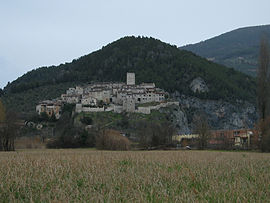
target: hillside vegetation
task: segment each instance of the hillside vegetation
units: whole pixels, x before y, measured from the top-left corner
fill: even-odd
[[[4,102],[9,106],[17,109],[21,111],[33,111],[35,106],[40,100],[54,98],[65,92],[66,89],[77,84],[84,84],[97,81],[120,81],[124,82],[126,77],[126,72],[136,72],[136,83],[145,82],[155,82],[157,87],[160,87],[171,93],[177,91],[183,94],[190,95],[195,95],[201,98],[214,99],[220,99],[233,102],[239,99],[254,102],[255,88],[255,79],[229,68],[214,63],[195,55],[188,51],[182,50],[153,38],[137,37],[125,37],[110,44],[95,52],[72,61],[73,62],[50,67],[42,67],[31,71],[9,84],[4,89]],[[209,88],[209,92],[201,94],[192,92],[188,86],[195,77],[200,77],[204,79]]]
[[[263,26],[247,27],[234,30],[230,32],[225,33],[216,37],[203,41],[199,43],[188,45],[180,48],[182,49],[191,51],[201,56],[212,60],[217,63],[225,65],[229,67],[233,67],[237,70],[241,71],[250,75],[255,76],[256,72],[258,58],[259,48],[260,41],[262,37],[266,37],[270,40],[270,25]]]

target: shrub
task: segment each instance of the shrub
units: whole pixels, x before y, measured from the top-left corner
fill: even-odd
[[[97,149],[106,150],[129,150],[130,148],[130,141],[125,137],[121,135],[119,131],[111,130],[101,130],[97,136],[96,139],[96,145]]]
[[[143,121],[139,121],[136,125],[138,130],[137,131],[139,146],[145,149],[162,148],[164,149],[172,146],[172,137],[175,133],[175,129],[173,125],[167,121],[163,122],[157,123],[150,121],[151,122]]]
[[[77,129],[73,127],[69,127],[71,128],[66,128],[60,135],[55,138],[50,140],[47,144],[47,148],[81,148],[94,147],[95,145],[95,133],[93,132],[88,132],[84,130]]]
[[[80,120],[83,124],[88,125],[92,125],[93,123],[93,121],[91,117],[86,117],[86,116],[80,119]]]

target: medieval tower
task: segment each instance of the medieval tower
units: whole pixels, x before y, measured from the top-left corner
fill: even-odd
[[[127,85],[135,85],[135,73],[127,73]]]

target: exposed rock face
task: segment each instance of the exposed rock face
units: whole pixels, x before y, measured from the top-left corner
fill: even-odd
[[[179,101],[180,105],[179,109],[175,110],[173,114],[173,121],[178,129],[180,133],[192,133],[192,124],[193,116],[200,113],[204,113],[207,117],[212,130],[225,129],[232,129],[249,128],[253,128],[256,121],[258,117],[255,106],[247,102],[243,101],[238,101],[234,104],[222,101],[212,100],[205,100],[199,99],[195,97],[190,97],[182,95],[176,93],[172,96]]]
[[[196,78],[191,82],[190,87],[191,89],[194,93],[199,92],[199,93],[208,92],[209,90],[205,82],[201,77],[198,77]]]
[[[191,131],[189,127],[189,126],[186,113],[182,110],[180,106],[172,106],[168,108],[161,108],[159,111],[168,115],[170,115],[170,119],[173,124],[177,130],[177,133],[180,134],[189,134]]]

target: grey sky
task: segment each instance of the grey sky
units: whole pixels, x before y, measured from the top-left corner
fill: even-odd
[[[12,81],[28,71],[43,66],[58,65],[92,52],[111,42],[128,35],[152,36],[168,43],[180,46],[201,41],[234,29],[241,27],[266,24],[270,24],[270,17],[269,12],[270,4],[270,0],[191,0],[187,1],[179,0],[105,0],[94,1],[90,0],[0,0],[0,88],[5,86],[8,81]]]

